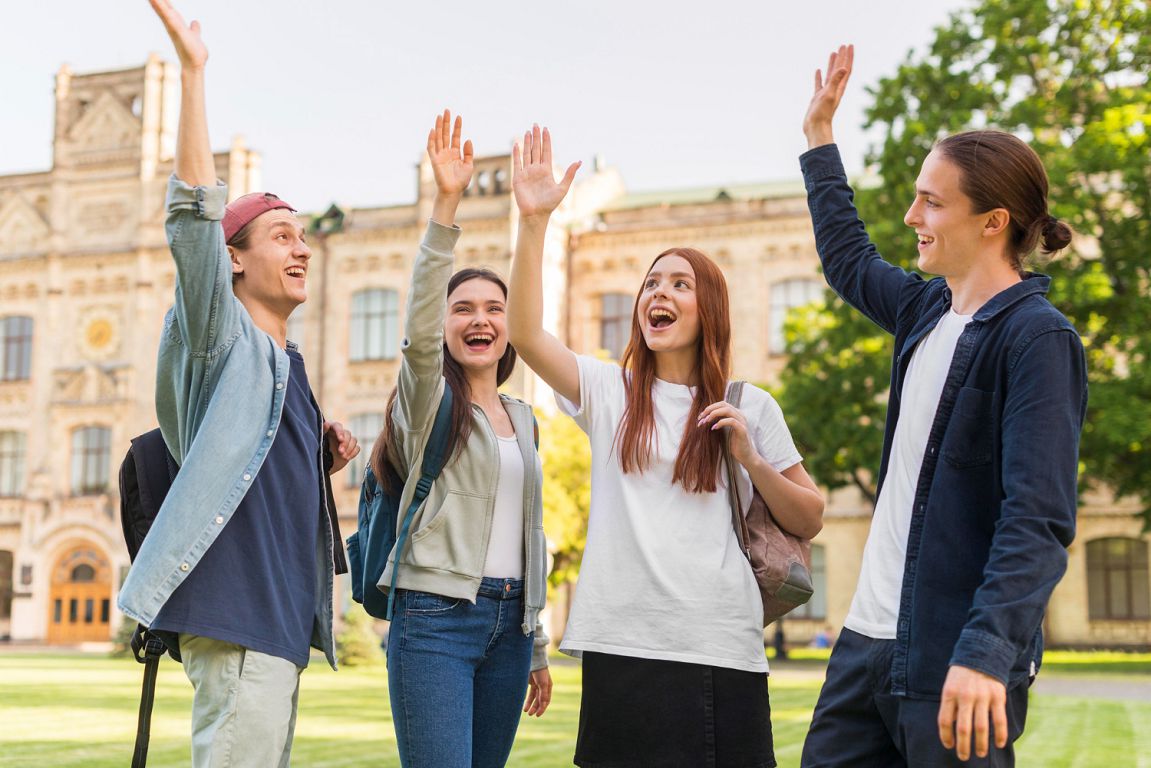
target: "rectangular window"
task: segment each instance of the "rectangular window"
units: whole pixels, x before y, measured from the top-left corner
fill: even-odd
[[[350,345],[349,356],[351,361],[386,360],[397,357],[400,333],[399,326],[398,293],[390,289],[371,289],[358,292],[353,295],[351,321],[349,337]]]
[[[361,447],[360,454],[347,465],[344,470],[346,487],[351,488],[358,487],[363,480],[365,468],[370,457],[375,442],[383,427],[384,419],[384,413],[374,412],[353,416],[347,428],[352,432]]]
[[[811,548],[812,562],[812,569],[813,594],[808,602],[787,614],[786,618],[807,619],[825,619],[827,614],[827,595],[826,591],[827,583],[825,549],[823,545],[813,544]]]
[[[630,338],[631,328],[631,318],[634,304],[632,295],[620,293],[601,294],[600,331],[600,348],[606,350],[610,358],[617,360],[621,358]]]
[[[11,431],[2,431],[0,435],[0,497],[15,497],[22,495],[24,480],[25,450],[25,435],[19,432]]]
[[[7,381],[26,380],[30,378],[30,371],[33,325],[32,317],[11,316],[0,319],[0,380]]]
[[[106,492],[109,483],[111,430],[104,427],[85,427],[74,430],[72,442],[72,492],[77,495],[90,495]]]
[[[110,620],[110,603],[109,599],[101,599],[100,623],[108,624]]]
[[[783,354],[787,352],[785,326],[788,315],[793,309],[809,304],[822,298],[826,287],[822,281],[807,279],[793,279],[773,284],[770,289],[769,306],[769,326],[768,333],[769,353],[774,354]]]
[[[1151,617],[1151,577],[1148,566],[1148,543],[1140,539],[1113,537],[1087,542],[1087,578],[1089,619],[1121,621],[1127,620],[1144,621]]]
[[[62,599],[54,599],[53,619],[53,623],[57,624],[61,623],[62,617]]]

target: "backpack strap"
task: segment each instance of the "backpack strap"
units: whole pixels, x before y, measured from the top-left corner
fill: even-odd
[[[423,455],[421,467],[421,474],[411,501],[403,517],[394,552],[393,573],[389,590],[386,618],[390,621],[393,615],[394,602],[401,554],[408,535],[414,514],[428,496],[432,485],[441,473],[447,457],[448,438],[451,421],[453,394],[451,388],[445,383],[443,393]]]

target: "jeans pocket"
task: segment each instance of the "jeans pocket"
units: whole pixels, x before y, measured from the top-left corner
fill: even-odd
[[[407,615],[436,615],[447,614],[459,606],[464,600],[426,592],[409,590],[404,593],[404,610]]]

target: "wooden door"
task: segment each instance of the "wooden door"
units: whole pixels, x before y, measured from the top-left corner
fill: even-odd
[[[93,545],[85,543],[69,548],[53,568],[49,607],[47,642],[51,644],[73,644],[88,641],[107,641],[111,639],[110,619],[111,603],[111,569],[107,558]]]

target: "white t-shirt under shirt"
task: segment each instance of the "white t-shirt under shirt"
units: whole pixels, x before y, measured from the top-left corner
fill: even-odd
[[[913,353],[902,389],[900,412],[895,429],[890,456],[882,489],[877,501],[864,553],[859,582],[844,626],[873,639],[894,639],[896,635],[907,545],[915,495],[926,446],[958,340],[972,316],[958,314],[951,309],[919,343]]]
[[[483,573],[484,577],[523,579],[524,565],[524,461],[515,435],[507,438],[497,436],[500,462],[490,535]]]
[[[693,495],[672,480],[674,465],[694,394],[690,387],[656,380],[652,390],[657,442],[646,471],[624,474],[613,442],[625,408],[625,390],[620,366],[579,355],[580,408],[557,395],[558,404],[589,436],[592,454],[591,502],[585,552],[561,651],[579,657],[583,651],[701,664],[758,672],[768,671],[762,641],[762,605],[755,579],[733,532],[725,472],[721,471],[716,493]],[[741,406],[760,454],[780,472],[801,461],[777,403],[761,389],[745,386]],[[741,498],[750,499],[750,478],[740,466]]]

